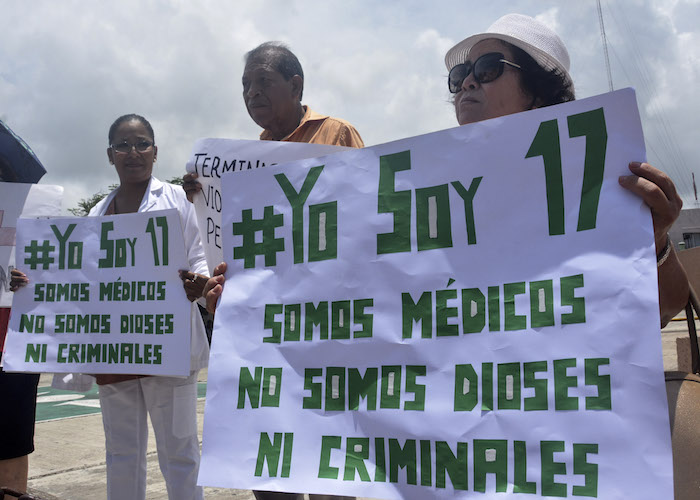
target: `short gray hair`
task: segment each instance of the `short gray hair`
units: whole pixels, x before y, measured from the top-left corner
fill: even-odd
[[[270,41],[264,43],[253,49],[245,54],[244,59],[247,65],[250,61],[261,60],[267,62],[288,81],[297,74],[302,78],[302,86],[300,94],[300,100],[303,94],[303,81],[304,77],[303,70],[299,61],[293,52],[283,43],[274,41]]]

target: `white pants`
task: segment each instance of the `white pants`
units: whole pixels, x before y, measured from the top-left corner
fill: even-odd
[[[160,468],[165,479],[169,500],[203,500],[203,489],[196,485],[200,458],[196,418],[196,389],[197,371],[186,378],[154,376],[99,386],[99,395],[106,441],[107,491],[109,500],[144,500],[146,491],[147,413],[150,415],[154,431]]]

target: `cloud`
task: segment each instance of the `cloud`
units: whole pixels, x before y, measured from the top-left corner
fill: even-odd
[[[553,7],[545,11],[534,17],[557,33],[562,33],[563,31],[558,19],[559,15],[559,7]]]
[[[497,18],[513,10],[536,17],[555,28],[568,46],[579,98],[608,91],[595,2],[562,2],[533,0],[493,1],[482,5],[454,0],[431,4],[415,0],[378,2],[306,1],[263,0],[258,2],[186,1],[167,0],[100,2],[39,0],[34,2],[4,2],[0,26],[0,99],[3,118],[32,146],[49,171],[43,182],[65,185],[67,207],[118,180],[106,157],[107,130],[115,117],[132,112],[143,114],[153,123],[160,152],[155,174],[165,179],[182,173],[194,139],[207,136],[255,139],[260,130],[250,119],[242,103],[240,82],[244,53],[265,40],[282,40],[299,56],[306,73],[305,101],[319,112],[345,118],[356,126],[369,145],[456,126],[445,81],[444,52],[456,41],[487,28]],[[694,136],[698,99],[694,91],[700,56],[699,2],[684,1],[609,0],[602,2],[616,87],[636,86],[650,149],[659,153],[653,160],[669,171],[687,197],[689,192],[685,182],[700,147]]]
[[[450,48],[455,45],[456,41],[453,41],[452,39],[441,36],[439,32],[435,29],[427,29],[419,34],[414,45],[418,49],[430,49],[432,48],[437,58],[443,57]]]

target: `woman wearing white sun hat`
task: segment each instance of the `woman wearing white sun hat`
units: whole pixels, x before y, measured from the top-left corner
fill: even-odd
[[[460,125],[574,100],[574,85],[569,73],[570,64],[568,51],[558,35],[541,22],[522,14],[509,14],[500,18],[484,32],[464,39],[446,52],[445,61],[449,73],[448,86],[453,95],[456,116]],[[688,299],[688,280],[668,237],[668,231],[679,215],[682,203],[671,180],[666,174],[646,163],[631,161],[628,166],[633,175],[619,177],[620,185],[641,198],[651,208],[657,257],[660,309],[662,326],[684,307]]]
[[[456,116],[460,125],[575,100],[574,85],[569,73],[570,63],[568,51],[559,36],[545,25],[531,17],[519,14],[509,14],[500,18],[484,32],[464,39],[446,52],[445,61],[449,73],[448,86],[453,95]],[[631,161],[628,165],[632,175],[619,177],[620,185],[641,198],[651,208],[657,256],[660,312],[662,326],[666,325],[687,303],[689,293],[687,277],[668,238],[668,231],[680,214],[682,202],[671,179],[663,172],[646,163]],[[223,289],[225,268],[223,264],[215,269],[204,290],[208,311],[213,312]]]

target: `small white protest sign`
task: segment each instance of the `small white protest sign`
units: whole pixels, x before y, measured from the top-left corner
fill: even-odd
[[[105,373],[156,375],[188,375],[190,363],[190,306],[177,271],[188,268],[179,216],[175,209],[100,217],[40,219],[19,219],[17,229],[18,268],[27,274],[30,283],[15,293],[4,357],[4,370],[11,371]]]

